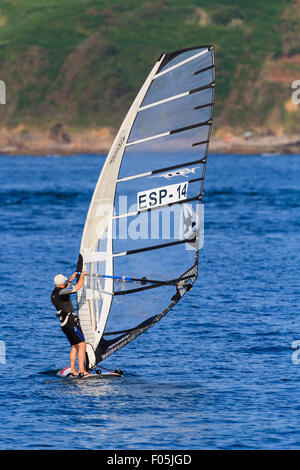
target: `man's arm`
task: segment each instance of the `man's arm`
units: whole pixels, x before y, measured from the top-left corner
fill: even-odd
[[[80,276],[78,281],[76,285],[72,287],[70,287],[71,282],[73,281],[77,274],[76,272],[72,274],[67,284],[67,287],[64,288],[59,291],[59,295],[68,295],[76,293],[79,290],[83,287],[84,280],[84,276],[88,274],[88,272],[87,271],[83,271]]]
[[[76,272],[72,274],[67,283],[67,287],[68,287],[70,286],[72,282],[75,278],[77,274]]]
[[[60,290],[59,292],[59,296],[68,295],[76,293],[75,286],[71,287],[66,287]]]
[[[88,273],[87,271],[83,271],[80,275],[79,279],[77,283],[74,287],[74,288],[76,292],[82,288],[84,283],[84,278]],[[76,273],[75,274],[76,276]]]

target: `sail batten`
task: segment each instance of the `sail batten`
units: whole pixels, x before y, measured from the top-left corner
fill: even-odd
[[[187,126],[181,128],[168,130],[167,132],[162,133],[149,136],[144,138],[129,142],[126,144],[126,148],[132,145],[137,145],[137,144],[149,141],[163,137],[169,136],[169,135],[177,133],[186,131],[192,129],[194,129],[198,127],[210,125],[211,124],[211,120],[206,120],[208,121],[200,122]],[[211,107],[211,104],[206,105]],[[200,109],[200,105],[198,108]]]
[[[188,91],[174,96],[172,96],[163,100],[158,101],[144,106],[140,107],[139,112],[143,111],[143,110],[151,108],[168,102],[177,99],[187,96],[190,94],[190,91]]]
[[[169,136],[171,132],[172,131],[168,131],[163,133],[162,133],[147,137],[142,139],[138,139],[134,141],[127,143],[126,146],[127,147],[141,143],[149,141],[163,137]]]
[[[120,349],[155,324],[169,312],[191,288],[198,275],[198,254],[203,242],[203,218],[202,197],[214,99],[215,73],[213,47],[202,46],[162,55],[153,68],[133,103],[115,139],[104,165],[92,198],[83,233],[77,271],[88,271],[83,289],[78,292],[78,311],[84,335],[87,343],[87,366],[91,369],[99,362]]]

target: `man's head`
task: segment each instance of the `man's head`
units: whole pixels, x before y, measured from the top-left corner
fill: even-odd
[[[54,283],[56,287],[64,286],[67,280],[67,279],[64,275],[60,274],[57,274],[54,278]]]

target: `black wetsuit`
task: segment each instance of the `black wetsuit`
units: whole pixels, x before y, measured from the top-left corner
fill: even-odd
[[[74,312],[73,304],[69,296],[77,291],[72,287],[67,288],[55,287],[51,295],[51,300],[56,309],[62,330],[67,337],[71,345],[75,345],[80,343],[84,341],[84,336],[81,328],[78,316]]]

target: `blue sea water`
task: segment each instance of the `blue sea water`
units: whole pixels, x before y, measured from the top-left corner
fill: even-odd
[[[300,413],[299,387],[300,367],[297,363],[297,351],[291,348],[293,341],[300,340],[299,304],[300,226],[300,156],[209,156],[205,187],[205,244],[200,254],[199,277],[192,291],[158,324],[106,361],[104,365],[121,368],[126,372],[121,379],[74,382],[58,378],[49,372],[68,365],[69,346],[59,327],[50,298],[53,275],[60,271],[69,274],[75,269],[83,226],[92,193],[105,157],[80,155],[72,157],[0,157],[1,248],[0,397],[0,449],[300,449],[299,417]]]

